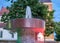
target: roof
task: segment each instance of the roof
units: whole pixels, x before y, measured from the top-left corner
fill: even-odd
[[[5,27],[6,24],[4,23],[0,23],[0,28]]]
[[[2,13],[0,10],[0,15],[1,17]]]
[[[9,10],[4,7],[2,7],[2,9],[0,11],[0,16],[4,15],[2,14],[4,13],[8,14],[9,12]]]
[[[51,2],[51,0],[38,0],[41,2]]]

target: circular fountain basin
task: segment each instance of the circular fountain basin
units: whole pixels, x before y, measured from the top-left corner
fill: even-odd
[[[40,19],[32,18],[27,18],[29,19],[23,18],[18,18],[13,20],[12,21],[12,26],[14,29],[12,30],[19,29],[23,29],[22,34],[23,32],[23,36],[21,37],[28,36],[28,37],[31,36],[32,37],[31,40],[33,37],[34,41],[35,39],[37,43],[39,42],[40,43],[41,41],[40,42],[36,39],[40,39],[36,36],[40,34],[38,33],[41,33],[43,37],[42,39],[44,39],[44,35],[45,27],[45,21]],[[29,38],[28,41],[29,40],[30,40]],[[26,38],[27,37],[25,37],[25,38]],[[23,37],[23,39],[24,39],[24,38]],[[43,41],[44,43],[44,40]],[[23,42],[23,41],[22,40],[22,42]]]
[[[12,21],[12,27],[15,28],[45,28],[45,21],[40,19],[32,18],[27,18],[29,19],[23,18],[18,18],[13,20]]]

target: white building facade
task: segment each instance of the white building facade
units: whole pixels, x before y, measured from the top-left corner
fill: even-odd
[[[16,32],[11,34],[9,30],[6,30],[2,28],[0,28],[0,40],[17,40],[17,33]]]
[[[5,12],[10,12],[5,8],[3,6],[0,12],[0,40],[17,40],[17,33],[16,32],[11,34],[9,30],[4,29],[4,23],[2,22],[1,21],[2,14]]]

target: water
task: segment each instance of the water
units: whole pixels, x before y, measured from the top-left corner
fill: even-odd
[[[22,38],[22,43],[35,43],[35,42],[34,38],[28,35],[24,36]]]
[[[26,13],[25,18],[30,19],[28,18],[32,18],[32,15],[30,6],[27,6],[26,9]],[[26,27],[30,27],[31,25],[29,20],[24,21],[26,22],[25,25]]]
[[[30,6],[27,6],[26,9],[26,14],[25,18],[32,18],[32,15]]]

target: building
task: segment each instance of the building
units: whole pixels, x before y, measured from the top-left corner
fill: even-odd
[[[52,8],[52,4],[51,0],[43,0],[41,1],[45,3],[44,4],[48,5],[48,10],[50,11],[54,10]],[[47,37],[48,36],[45,36],[45,40],[48,41],[54,41],[54,33],[52,34],[51,35]],[[49,14],[48,15],[49,17]]]
[[[50,34],[52,35],[46,36],[45,37],[45,41],[49,41],[45,43],[55,43],[54,40],[54,33]],[[51,0],[40,0],[46,5],[48,5],[48,10],[50,11],[54,10],[52,8],[52,4]],[[47,18],[46,21],[48,21]],[[49,14],[48,15],[49,17]]]
[[[9,42],[17,40],[17,33],[12,33],[11,35],[10,31],[3,29],[5,25],[5,23],[1,22],[1,18],[3,13],[7,13],[5,14],[9,13],[9,9],[8,11],[5,7],[2,7],[1,11],[0,9],[0,43],[3,43],[1,42],[6,43],[8,42],[11,41]]]

